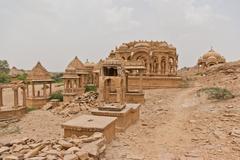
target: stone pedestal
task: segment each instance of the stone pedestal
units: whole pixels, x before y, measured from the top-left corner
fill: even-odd
[[[95,109],[91,110],[91,112],[93,115],[102,116],[117,117],[116,126],[116,130],[121,132],[126,130],[130,125],[136,122],[139,118],[140,104],[126,104],[126,107],[121,110],[116,110],[115,108],[117,107],[113,107],[112,111],[111,109],[102,110],[104,109]],[[106,108],[108,108],[110,107],[106,105]],[[103,108],[105,107],[100,107]]]
[[[64,129],[64,137],[71,137],[72,135],[81,136],[85,135],[90,136],[95,132],[99,132],[103,133],[106,139],[107,143],[110,143],[115,136],[115,122],[117,118],[113,117],[98,116],[90,115],[82,115],[78,117],[67,122],[62,124],[62,126]]]
[[[145,102],[144,93],[138,92],[132,92],[128,91],[130,92],[125,93],[125,97],[126,95],[125,99],[126,103],[137,103],[144,104]],[[109,102],[112,103],[113,103],[116,98],[116,95],[118,94],[114,93],[110,93],[109,96]]]
[[[41,108],[48,102],[48,98],[44,97],[29,97],[26,99],[26,103],[27,107],[32,108]]]

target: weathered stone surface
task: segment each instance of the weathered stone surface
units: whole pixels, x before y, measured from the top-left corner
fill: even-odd
[[[25,153],[24,158],[30,158],[36,156],[43,147],[43,145],[40,145],[42,146],[38,146],[37,148],[30,150],[26,155]]]
[[[70,148],[64,152],[65,156],[67,154],[74,154],[79,151],[80,151],[80,148],[76,147],[72,147]]]
[[[63,159],[64,160],[78,160],[78,156],[74,154],[67,154],[69,155],[65,155]]]
[[[81,150],[75,153],[77,155],[80,160],[88,160],[89,156],[88,157],[88,152]]]
[[[4,146],[0,148],[0,155],[5,152],[9,151],[11,149],[8,147]]]
[[[89,137],[85,136],[78,137],[73,135],[73,138],[60,139],[56,139],[45,141],[37,141],[33,139],[27,139],[27,138],[20,140],[15,140],[11,142],[13,144],[8,143],[4,144],[1,144],[0,151],[0,158],[4,159],[15,160],[20,160],[24,159],[31,160],[57,160],[61,159],[72,160],[91,160],[90,155],[97,159],[99,155],[105,152],[105,139],[102,133],[96,133]],[[83,141],[84,139],[88,139],[88,141]]]
[[[48,158],[44,157],[35,157],[27,159],[28,160],[46,160]]]
[[[13,155],[8,155],[10,156],[6,156],[2,159],[5,160],[19,160],[19,158],[18,157]]]
[[[60,145],[64,148],[67,149],[72,147],[73,145],[73,144],[68,142],[64,140],[61,140],[57,143]]]

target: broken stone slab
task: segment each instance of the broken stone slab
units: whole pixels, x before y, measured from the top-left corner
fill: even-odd
[[[88,152],[81,150],[75,153],[78,157],[80,160],[88,160],[89,158]]]
[[[23,158],[30,158],[36,156],[39,152],[40,150],[44,148],[44,146],[42,145],[40,146],[39,146],[36,148],[31,150],[23,156],[25,157]]]
[[[5,152],[7,152],[11,149],[8,147],[4,146],[0,148],[0,155]]]
[[[46,157],[42,157],[38,156],[40,157],[36,157],[25,159],[28,160],[47,160],[47,158]]]
[[[236,128],[233,128],[231,132],[230,131],[230,135],[235,137],[240,138],[240,129]]]
[[[62,157],[62,155],[60,151],[54,150],[52,149],[45,152],[47,155],[53,155],[58,157]]]
[[[64,140],[59,140],[58,144],[62,146],[63,148],[67,149],[73,147],[73,144]]]
[[[67,154],[69,155],[65,155],[63,159],[64,160],[78,160],[78,156],[74,154]]]
[[[13,155],[9,155],[4,157],[3,156],[3,160],[19,160],[19,158],[17,156]]]
[[[79,151],[81,150],[77,147],[72,147],[70,148],[64,152],[64,155],[70,154],[74,154]]]

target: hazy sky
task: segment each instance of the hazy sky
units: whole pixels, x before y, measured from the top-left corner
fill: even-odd
[[[66,66],[76,55],[84,62],[87,58],[91,61],[97,61],[101,58],[105,58],[114,47],[124,42],[134,40],[164,40],[172,44],[176,47],[179,55],[180,67],[194,65],[199,57],[213,46],[215,50],[225,56],[228,61],[236,60],[240,59],[240,0],[0,0],[0,59],[7,59],[11,66],[15,66],[19,68],[30,69],[39,61],[50,71],[63,71]]]

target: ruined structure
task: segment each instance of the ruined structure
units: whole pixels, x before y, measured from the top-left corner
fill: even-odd
[[[143,63],[146,68],[143,75],[143,88],[146,89],[154,88],[171,87],[179,87],[181,82],[181,78],[177,76],[178,56],[176,52],[176,48],[166,42],[152,41],[132,41],[134,42],[124,43],[110,52],[109,58],[118,58],[128,62],[135,61],[139,61]],[[138,74],[132,74],[132,72],[129,76],[129,88],[135,88],[139,85]]]
[[[10,69],[9,76],[11,76],[11,78],[15,78],[19,75],[21,75],[25,73],[24,71],[16,68],[17,67],[13,67]]]
[[[0,85],[0,117],[1,119],[14,118],[14,117],[17,118],[21,117],[25,112],[26,108],[26,87],[23,83],[19,82],[19,83],[1,84]],[[13,93],[13,104],[5,104],[3,98],[5,89],[12,89]],[[20,100],[20,95],[22,98],[22,100]],[[21,91],[21,94],[18,93]]]
[[[116,118],[114,117],[99,116],[87,115],[82,115],[65,123],[61,125],[64,129],[64,137],[70,137],[74,135],[79,136],[90,136],[94,134],[95,132],[99,132],[103,133],[104,137],[106,138],[106,142],[109,143],[110,143],[115,136],[115,126]]]
[[[40,62],[37,63],[37,64],[31,71],[28,75],[27,80],[27,106],[30,107],[34,107],[38,108],[44,106],[47,102],[52,92],[52,81],[50,73],[42,66]],[[30,90],[29,88],[31,88],[31,92]]]
[[[65,70],[64,77],[63,75],[64,83],[64,101],[66,102],[70,101],[76,96],[83,94],[85,90],[85,85],[87,84],[87,80],[89,73],[89,71],[84,65],[78,58],[79,57],[75,57],[69,64]]]
[[[87,82],[85,83],[90,84],[94,84],[94,71],[93,73],[94,67],[97,65],[95,63],[91,62],[90,63],[87,59],[86,62],[84,64],[85,67],[87,72],[88,72],[87,79],[86,80]]]
[[[142,62],[135,61],[127,62],[123,62],[122,60],[116,59],[111,58],[104,61],[101,66],[99,80],[99,92],[100,94],[99,99],[101,102],[108,103],[116,103],[123,104],[127,102],[128,103],[144,103],[144,95],[142,85],[142,78],[143,72],[145,68],[142,63]],[[138,79],[139,81],[138,86],[138,90],[130,90],[128,86],[129,84],[129,80],[128,75],[131,74],[139,74]]]
[[[211,50],[210,50],[201,57],[199,59],[197,64],[198,66],[199,71],[201,71],[211,66],[218,64],[224,63],[226,62],[225,58],[211,48]]]
[[[141,62],[124,62],[118,59],[106,59],[102,64],[100,68],[99,86],[99,90],[100,94],[99,96],[100,106],[96,109],[91,110],[92,115],[102,116],[117,117],[116,126],[117,131],[123,131],[128,128],[131,124],[135,123],[139,118],[140,103],[144,103],[144,94],[142,88],[142,74],[145,68]],[[128,87],[128,74],[133,73],[131,72],[135,72],[139,74],[139,79],[140,83],[139,90],[130,91]]]

